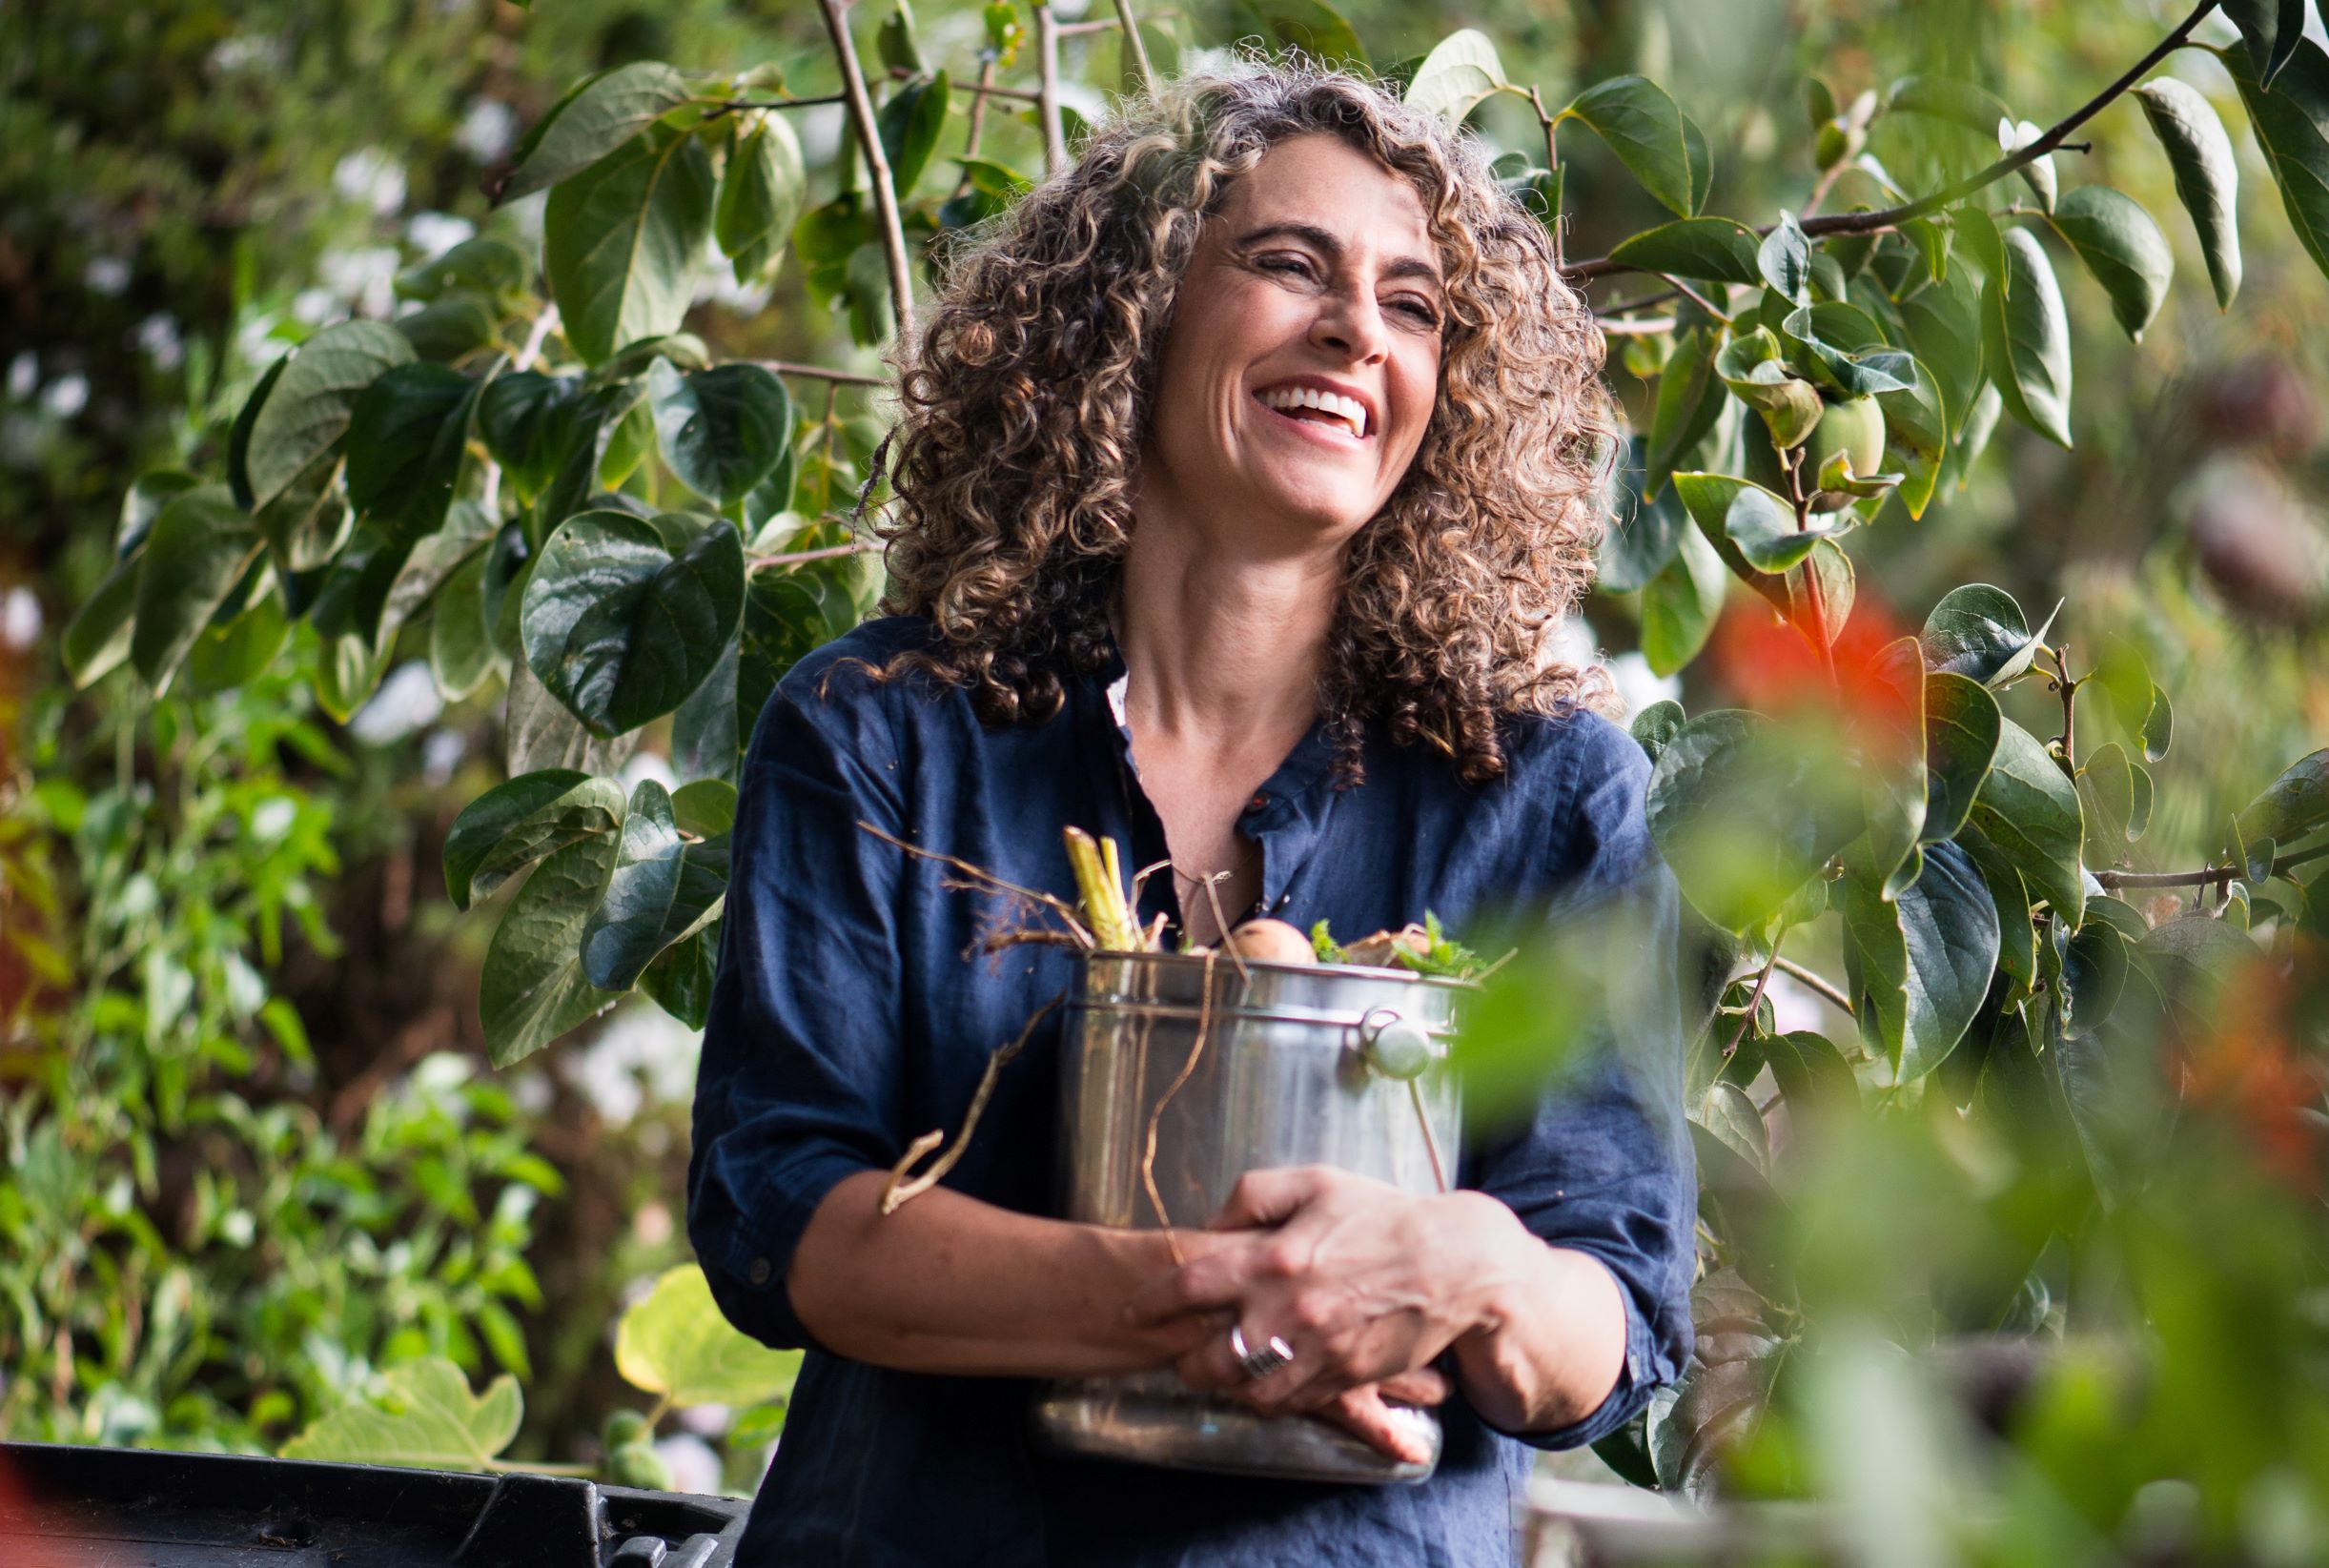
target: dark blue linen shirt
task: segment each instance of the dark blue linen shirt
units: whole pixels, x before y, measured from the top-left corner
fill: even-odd
[[[963,692],[918,674],[877,683],[861,669],[930,636],[926,620],[895,617],[862,625],[789,671],[759,719],[742,775],[732,875],[695,1100],[688,1229],[718,1302],[736,1326],[770,1345],[808,1347],[778,1453],[757,1497],[740,1560],[749,1568],[976,1564],[1001,1568],[1236,1568],[1310,1564],[1504,1568],[1530,1449],[1593,1441],[1631,1416],[1685,1361],[1696,1189],[1682,1110],[1679,1010],[1670,982],[1610,1028],[1621,1047],[1466,1157],[1461,1182],[1502,1197],[1541,1238],[1590,1252],[1620,1281],[1628,1319],[1626,1364],[1605,1404],[1575,1426],[1516,1439],[1490,1430],[1458,1394],[1442,1409],[1444,1457],[1422,1485],[1338,1486],[1216,1476],[1057,1456],[1029,1441],[1029,1381],[910,1375],[823,1353],[790,1308],[784,1280],[796,1245],[818,1203],[847,1175],[892,1166],[913,1135],[958,1126],[989,1056],[1072,977],[1069,953],[1023,946],[988,960],[964,955],[1002,913],[992,898],[940,886],[945,872],[858,829],[859,820],[1036,889],[1072,891],[1063,825],[1116,837],[1138,866],[1165,857],[1163,827],[1136,781],[1110,691],[1123,665],[1069,681],[1066,708],[1044,724],[985,728]],[[1677,897],[1645,827],[1645,756],[1620,727],[1581,713],[1509,721],[1504,779],[1464,785],[1443,753],[1368,738],[1363,784],[1338,788],[1323,727],[1314,727],[1249,803],[1237,825],[1262,852],[1261,907],[1304,928],[1323,917],[1346,940],[1435,913],[1460,937],[1517,905],[1559,917],[1620,899],[1647,915],[1659,952],[1671,955]],[[1024,1212],[1055,1213],[1057,1013],[1007,1069],[949,1187]],[[1151,878],[1144,913],[1173,909],[1170,877]]]

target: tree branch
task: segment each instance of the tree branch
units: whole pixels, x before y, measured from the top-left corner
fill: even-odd
[[[777,374],[819,380],[831,383],[877,387],[889,385],[886,378],[878,376],[805,363],[772,359],[746,361]]]
[[[1841,989],[1815,972],[1790,960],[1776,958],[1774,962],[1778,969],[1811,989],[1849,1017],[1856,1017],[1856,1010]]]
[[[1870,234],[1892,229],[1907,221],[1936,212],[1998,181],[2045,155],[2067,146],[2070,134],[2136,83],[2169,54],[2185,44],[2196,26],[2218,7],[2219,0],[2205,0],[2129,71],[2039,137],[1940,192],[1891,208],[1803,219],[1800,227],[1808,236]],[[1641,270],[1602,256],[1567,266],[1563,275],[1574,283],[1592,277]],[[1764,225],[1755,232],[1767,235],[1774,225]]]
[[[1067,157],[1058,93],[1058,24],[1047,0],[1035,0],[1033,7],[1037,31],[1040,90],[1037,94],[1044,141],[1047,177],[1057,174],[1065,166]]]
[[[2105,889],[2133,888],[2161,888],[2192,886],[2213,886],[2219,891],[2234,880],[2248,880],[2245,867],[2231,865],[2190,871],[2163,872],[2142,872],[2105,870],[2093,873]],[[2274,859],[2267,877],[2281,877],[2297,866],[2329,855],[2329,842]]]
[[[774,554],[751,558],[746,561],[747,571],[754,571],[772,567],[790,566],[812,561],[878,552],[886,547],[882,540],[857,540],[848,544],[794,552]]]
[[[1154,96],[1156,84],[1154,75],[1129,0],[1115,0],[1115,7],[1126,48],[1130,52],[1143,94]]]
[[[820,0],[820,9],[843,74],[846,101],[856,137],[871,170],[874,200],[889,279],[897,335],[902,341],[911,336],[913,302],[910,262],[906,247],[895,189],[865,78],[848,25],[848,10],[855,0]]]

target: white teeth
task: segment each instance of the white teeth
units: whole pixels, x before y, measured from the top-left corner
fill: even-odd
[[[1259,395],[1266,406],[1279,410],[1297,408],[1315,409],[1341,417],[1356,436],[1363,438],[1366,433],[1366,411],[1363,404],[1353,398],[1309,387],[1281,387],[1267,391]]]

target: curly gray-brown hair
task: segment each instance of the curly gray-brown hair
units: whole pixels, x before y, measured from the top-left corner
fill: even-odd
[[[1475,782],[1501,774],[1500,715],[1612,705],[1606,674],[1549,658],[1548,632],[1588,587],[1618,432],[1601,375],[1604,340],[1540,221],[1499,187],[1479,140],[1346,71],[1244,59],[1180,78],[1125,105],[1084,144],[1077,159],[958,250],[918,343],[902,346],[894,509],[887,523],[889,612],[928,615],[937,638],[903,661],[970,688],[986,723],[1041,721],[1060,707],[1063,675],[1098,668],[1107,651],[1109,601],[1134,525],[1133,492],[1177,290],[1205,219],[1275,142],[1308,133],[1336,134],[1415,184],[1442,261],[1446,310],[1439,397],[1420,447],[1390,499],[1349,542],[1319,695],[1345,778],[1356,779],[1364,723],[1379,719],[1395,743],[1429,742]]]

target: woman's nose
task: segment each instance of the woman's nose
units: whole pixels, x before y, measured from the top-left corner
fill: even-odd
[[[1338,353],[1353,363],[1371,363],[1386,357],[1389,345],[1386,323],[1372,295],[1338,289],[1321,296],[1321,308],[1312,326],[1310,338],[1314,345]]]

